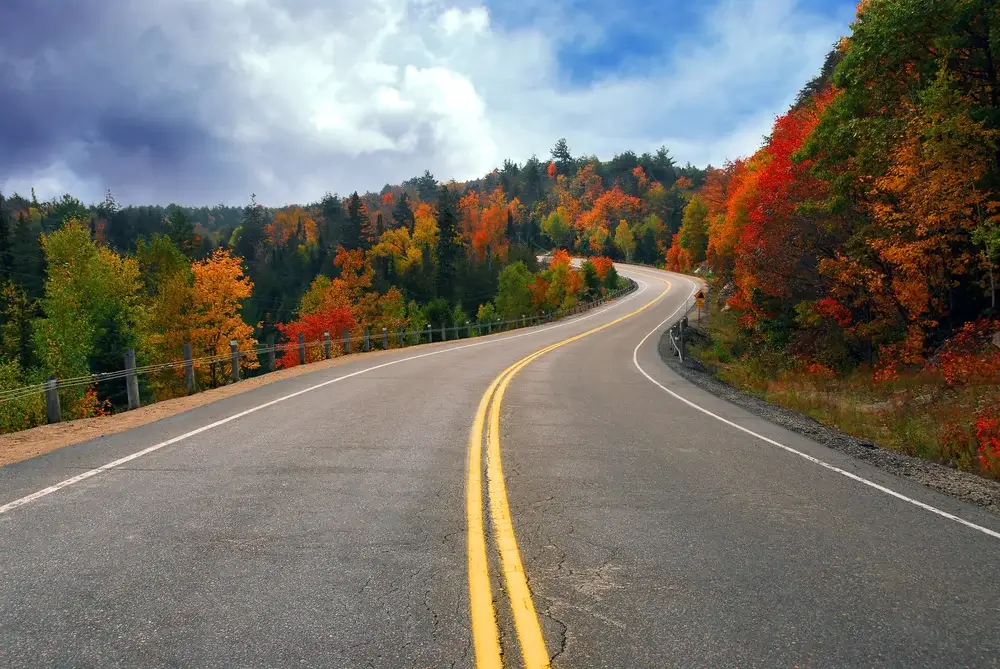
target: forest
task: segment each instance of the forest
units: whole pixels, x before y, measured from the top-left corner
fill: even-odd
[[[708,171],[702,188],[690,200],[666,257],[668,268],[686,272],[697,266],[711,276],[718,309],[713,347],[703,353],[729,380],[887,445],[974,471],[1000,475],[1000,320],[997,305],[1000,235],[1000,3],[984,0],[863,0],[859,5],[851,34],[830,53],[819,75],[805,86],[790,110],[776,119],[771,134],[755,154]]]
[[[979,473],[1000,476],[1000,312],[997,305],[1000,253],[1000,4],[987,0],[861,0],[849,35],[840,41],[753,155],[703,169],[677,165],[665,147],[654,153],[573,157],[565,138],[555,144],[548,159],[505,163],[474,182],[441,184],[430,172],[374,192],[333,195],[299,206],[270,208],[250,197],[245,207],[119,206],[109,192],[102,203],[86,206],[69,194],[48,202],[12,193],[0,201],[0,392],[55,375],[66,378],[121,369],[123,351],[134,347],[142,365],[179,359],[186,341],[198,356],[225,355],[233,338],[249,353],[263,341],[285,342],[329,330],[462,324],[565,308],[616,286],[613,260],[637,261],[697,274],[711,283],[710,339],[698,354],[723,379],[879,444]],[[98,385],[79,389],[63,403],[68,417],[121,409],[124,390]],[[0,429],[23,429],[44,420],[40,397],[0,402]],[[142,391],[153,400],[184,393],[183,379],[173,377],[146,383]],[[200,369],[199,387],[227,382],[212,369]],[[563,249],[544,267],[535,259],[540,252]],[[580,270],[569,266],[569,254],[591,257]],[[246,356],[249,374],[257,359]]]
[[[413,331],[538,316],[573,306],[621,287],[613,260],[661,263],[690,197],[704,179],[705,170],[676,165],[666,148],[639,155],[627,151],[606,162],[591,156],[573,157],[565,139],[556,142],[549,161],[507,162],[480,179],[464,183],[439,183],[430,172],[377,192],[325,195],[317,202],[271,209],[251,195],[244,207],[120,206],[109,191],[101,203],[87,206],[71,195],[40,202],[34,194],[0,197],[0,431],[22,430],[46,421],[43,395],[16,391],[51,377],[74,382],[59,392],[63,418],[83,418],[115,412],[127,407],[125,384],[91,377],[121,372],[126,350],[134,349],[137,367],[150,369],[183,359],[186,344],[197,361],[197,388],[210,388],[230,382],[222,364],[236,340],[244,376],[262,372],[262,346],[297,342],[298,336],[317,344],[325,331],[338,340],[344,330],[358,337],[364,328]],[[187,393],[183,368],[139,377],[143,405]],[[279,353],[278,367],[300,364],[298,352],[292,346]],[[570,252],[592,256],[581,268],[570,266]],[[538,253],[559,250],[540,267]],[[310,360],[321,354],[312,346]]]

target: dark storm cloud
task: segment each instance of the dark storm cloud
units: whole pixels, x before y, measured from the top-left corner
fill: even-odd
[[[159,13],[166,3],[137,3],[120,0],[4,0],[0,5],[0,99],[4,100],[0,121],[0,179],[34,172],[60,161],[81,178],[113,188],[117,197],[128,202],[134,195],[176,197],[243,198],[245,174],[213,135],[209,123],[226,126],[229,108],[221,102],[227,91],[224,63],[212,59],[210,36],[190,11],[171,12],[167,18]],[[189,34],[187,49],[204,37],[206,58],[191,58],[192,52],[180,52],[156,20],[165,18],[176,31]]]

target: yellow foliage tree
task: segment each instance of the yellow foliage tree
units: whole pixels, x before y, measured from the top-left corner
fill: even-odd
[[[242,259],[220,248],[208,258],[192,264],[192,272],[194,276],[191,317],[191,339],[195,357],[224,356],[230,352],[230,340],[238,341],[238,350],[244,354],[240,365],[251,370],[259,365],[255,351],[257,343],[253,336],[254,328],[244,322],[240,313],[243,300],[251,297],[253,286],[251,279],[243,274]],[[205,366],[201,366],[201,374],[205,373]],[[215,383],[220,378],[216,374]]]

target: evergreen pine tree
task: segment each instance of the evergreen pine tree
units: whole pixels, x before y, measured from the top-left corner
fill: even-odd
[[[12,241],[12,233],[10,221],[2,193],[0,193],[0,279],[5,279],[9,277],[13,268],[12,263],[11,249]]]
[[[394,223],[394,227],[406,227],[408,231],[412,234],[413,229],[415,222],[414,214],[410,206],[407,193],[404,190],[399,199],[395,204],[393,209],[392,216]]]
[[[442,185],[439,191],[437,221],[439,232],[439,237],[437,245],[437,258],[438,262],[436,280],[437,296],[450,301],[454,293],[454,284],[457,263],[461,252],[461,240],[458,229],[458,223],[453,196],[446,186]]]
[[[361,248],[362,242],[364,222],[364,218],[362,210],[362,203],[359,195],[356,190],[351,196],[348,203],[348,218],[343,230],[342,243],[345,248],[349,250]]]

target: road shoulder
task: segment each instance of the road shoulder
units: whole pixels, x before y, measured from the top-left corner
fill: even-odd
[[[807,416],[781,407],[733,387],[716,378],[697,360],[689,357],[682,364],[673,353],[665,331],[658,341],[658,354],[666,366],[689,382],[719,398],[781,427],[889,473],[917,483],[936,491],[1000,515],[1000,483],[936,463],[880,448],[876,445],[826,426]]]

